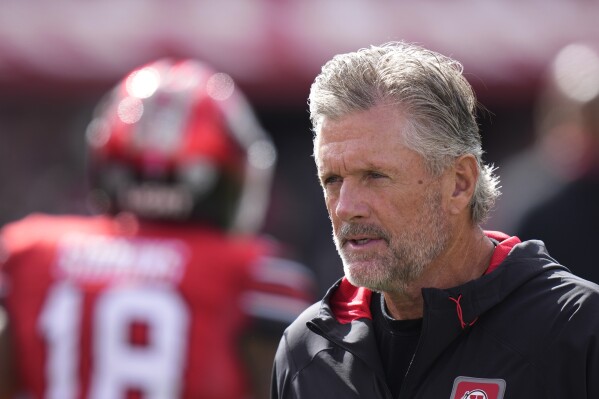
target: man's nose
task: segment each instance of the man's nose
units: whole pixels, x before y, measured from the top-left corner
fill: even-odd
[[[345,221],[350,221],[359,218],[368,217],[370,208],[368,204],[366,194],[363,187],[361,187],[357,184],[346,179],[341,186],[335,208],[335,213],[338,218]]]

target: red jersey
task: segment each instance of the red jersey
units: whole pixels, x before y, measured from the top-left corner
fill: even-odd
[[[32,215],[1,230],[5,255],[0,261],[4,300],[11,321],[14,350],[23,387],[35,398],[62,399],[159,399],[191,398],[236,399],[248,397],[246,378],[237,353],[238,338],[252,323],[261,319],[286,325],[310,303],[310,276],[301,265],[277,258],[272,243],[256,238],[230,237],[216,230],[188,226],[138,223],[133,219]]]

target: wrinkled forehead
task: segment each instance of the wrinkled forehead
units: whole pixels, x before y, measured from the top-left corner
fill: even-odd
[[[397,105],[380,104],[365,110],[358,110],[337,116],[323,116],[314,127],[313,134],[313,146],[314,156],[318,156],[319,148],[333,143],[352,142],[362,141],[366,147],[391,144],[395,145],[399,144],[406,145],[406,135],[411,135],[413,127],[407,114]]]
[[[407,120],[402,114],[390,112],[383,108],[349,114],[341,118],[325,118],[316,133],[314,140],[314,157],[319,173],[323,171],[337,171],[353,169],[383,169],[403,167],[406,159],[411,159],[416,153],[408,148],[405,144],[405,137],[406,129],[411,129]]]

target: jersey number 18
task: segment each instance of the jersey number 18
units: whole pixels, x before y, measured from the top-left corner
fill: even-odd
[[[145,399],[171,399],[179,397],[181,385],[189,322],[189,315],[183,299],[172,287],[163,285],[157,286],[118,285],[101,292],[92,307],[92,330],[90,384],[89,399],[111,399],[128,397],[128,392],[141,391]],[[47,391],[45,396],[49,399],[76,399],[80,394],[79,369],[81,365],[81,329],[83,293],[71,282],[59,282],[52,288],[39,320],[39,327],[48,344],[46,371]],[[135,325],[141,327],[138,342],[135,341]]]

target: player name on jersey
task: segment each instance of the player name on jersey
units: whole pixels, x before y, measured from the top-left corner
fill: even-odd
[[[165,239],[130,238],[71,234],[59,242],[56,270],[60,275],[80,282],[91,283],[101,283],[118,280],[135,280],[166,281],[175,283],[179,281],[183,273],[187,256],[187,247],[179,240]]]

